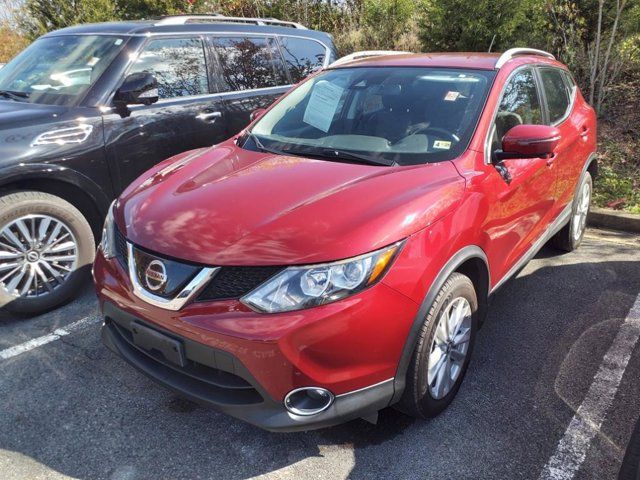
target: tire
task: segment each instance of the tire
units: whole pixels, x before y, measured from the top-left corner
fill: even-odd
[[[551,243],[554,247],[567,252],[571,252],[579,247],[583,239],[586,228],[586,223],[590,207],[590,203],[593,190],[593,183],[592,178],[589,172],[585,172],[579,187],[575,193],[572,205],[570,221],[551,239]],[[583,199],[586,193],[587,199]]]
[[[25,315],[40,314],[60,305],[72,298],[88,278],[95,253],[94,237],[90,225],[80,211],[68,202],[54,195],[32,191],[24,191],[0,196],[0,307],[13,313]]]
[[[431,418],[442,412],[452,401],[459,389],[467,369],[473,349],[478,323],[478,303],[476,293],[471,279],[455,271],[442,286],[428,312],[420,332],[407,374],[405,390],[398,406],[401,411],[418,418]],[[452,338],[444,339],[445,314],[454,311],[461,303],[467,311],[461,323],[456,328]],[[450,363],[448,391],[438,383],[438,374],[429,379],[428,371],[430,357],[433,362],[432,371],[442,373],[443,378],[447,378],[447,358],[452,359],[454,350],[458,359],[455,363]],[[459,358],[462,343],[455,347],[455,338],[467,338],[463,359]],[[436,345],[448,343],[446,350]],[[440,369],[436,369],[438,362],[443,362]]]

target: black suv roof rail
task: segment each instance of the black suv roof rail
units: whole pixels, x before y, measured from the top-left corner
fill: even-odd
[[[183,25],[189,23],[238,23],[253,24],[263,26],[280,26],[306,30],[307,28],[301,24],[295,22],[285,21],[273,18],[231,17],[216,13],[211,14],[191,14],[164,16],[156,19],[155,25]]]

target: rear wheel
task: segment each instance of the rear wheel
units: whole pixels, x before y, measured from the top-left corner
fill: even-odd
[[[580,246],[585,232],[593,188],[592,178],[589,172],[585,172],[582,181],[573,201],[570,221],[552,239],[552,243],[555,247],[568,252],[575,250]]]
[[[424,321],[407,375],[406,384],[399,408],[409,414],[421,418],[429,418],[437,415],[449,405],[455,396],[465,375],[473,348],[477,326],[477,315],[478,305],[476,293],[473,284],[469,278],[459,273],[453,273],[439,291]]]
[[[0,197],[0,307],[19,314],[35,314],[44,312],[70,299],[87,278],[94,255],[94,239],[92,231],[86,219],[73,205],[56,196],[40,192],[19,192]]]

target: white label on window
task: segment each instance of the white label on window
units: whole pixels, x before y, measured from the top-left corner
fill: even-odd
[[[437,140],[433,142],[433,148],[440,149],[446,149],[446,150],[450,149],[451,145],[451,141],[447,141]]]
[[[457,99],[460,95],[460,93],[456,91],[448,91],[444,98],[445,101],[456,101]]]
[[[327,81],[319,81],[315,86],[308,102],[303,118],[304,122],[324,132],[328,132],[332,121],[344,91],[344,89]]]

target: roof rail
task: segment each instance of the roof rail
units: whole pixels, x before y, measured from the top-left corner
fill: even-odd
[[[508,50],[501,54],[496,63],[495,66],[496,69],[500,69],[506,62],[517,56],[522,55],[536,55],[548,58],[555,60],[555,56],[548,52],[542,50],[530,48],[513,48]]]
[[[371,50],[369,51],[358,51],[342,57],[330,64],[329,67],[338,66],[355,60],[379,56],[397,55],[402,54],[408,54],[412,52],[400,51],[378,50]]]
[[[280,20],[273,18],[260,18],[238,17],[231,17],[216,13],[212,14],[193,15],[180,15],[164,16],[156,20],[155,25],[183,25],[189,23],[238,23],[253,24],[263,26],[269,25],[274,26],[280,26],[306,30],[307,28],[301,24],[294,22]]]

